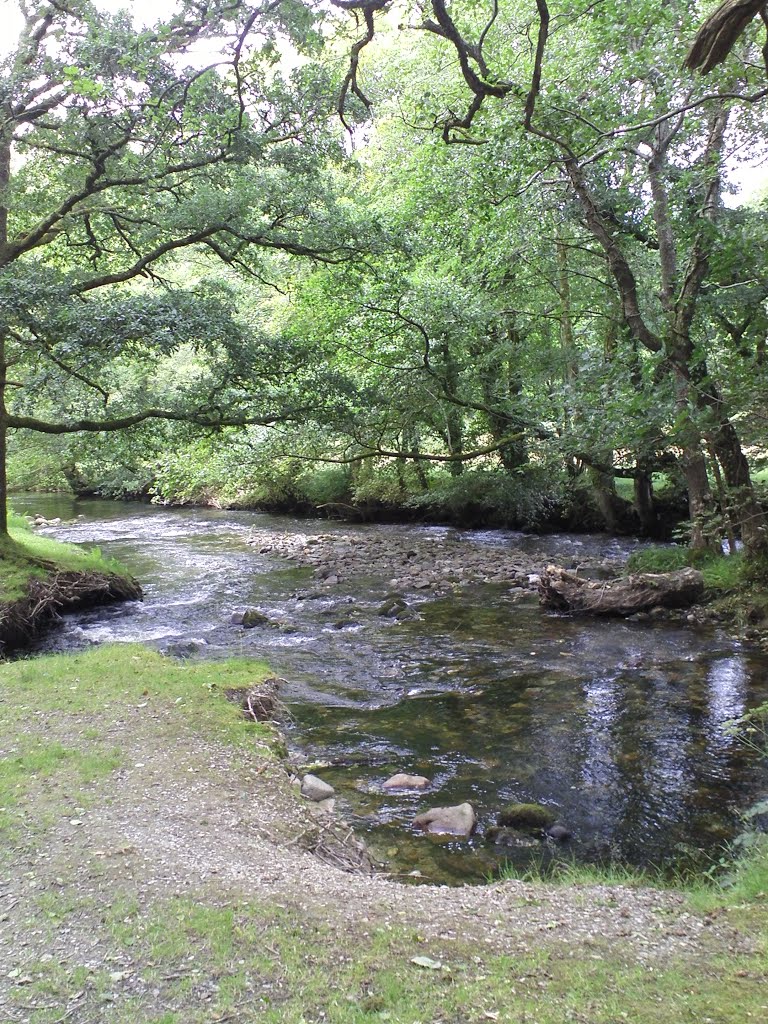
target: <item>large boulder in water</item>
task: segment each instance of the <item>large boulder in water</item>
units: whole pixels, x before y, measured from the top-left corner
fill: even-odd
[[[554,810],[543,805],[534,803],[519,803],[508,805],[501,810],[498,816],[498,825],[503,827],[524,830],[529,832],[544,831],[553,825],[557,819],[557,815]]]
[[[316,776],[308,774],[301,779],[301,794],[306,798],[315,802],[319,803],[334,797],[335,791],[333,787]]]
[[[475,829],[477,822],[477,817],[474,809],[470,803],[466,802],[459,805],[447,807],[438,807],[430,809],[416,817],[413,822],[414,827],[418,828],[428,833],[469,837]]]

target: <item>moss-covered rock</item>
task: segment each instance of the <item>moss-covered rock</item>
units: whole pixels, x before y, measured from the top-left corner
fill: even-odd
[[[558,817],[555,811],[543,805],[535,803],[517,803],[508,805],[501,810],[498,816],[497,822],[499,826],[530,831],[544,830],[552,826]]]

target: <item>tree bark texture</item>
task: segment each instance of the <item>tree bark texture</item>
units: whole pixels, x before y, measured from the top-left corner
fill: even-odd
[[[657,574],[641,573],[610,581],[590,581],[550,564],[542,573],[539,586],[540,603],[546,607],[558,610],[603,616],[626,616],[656,608],[686,608],[700,600],[704,591],[703,576],[696,570],[688,568],[676,572]]]

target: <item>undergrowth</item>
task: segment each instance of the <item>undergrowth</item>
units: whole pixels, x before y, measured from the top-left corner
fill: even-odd
[[[713,595],[721,595],[735,591],[745,585],[745,562],[742,553],[727,556],[709,552],[696,552],[685,546],[674,546],[645,547],[633,553],[628,559],[627,568],[630,572],[662,573],[675,571],[688,567],[695,567],[701,571],[708,592]]]

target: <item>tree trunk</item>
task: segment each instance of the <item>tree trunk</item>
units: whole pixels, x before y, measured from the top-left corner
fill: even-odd
[[[7,368],[4,364],[3,352],[4,344],[0,340],[0,541],[8,535],[8,497],[7,474],[7,432],[5,398]]]
[[[626,616],[657,607],[672,608],[688,608],[702,597],[704,590],[703,577],[699,571],[689,568],[676,572],[656,574],[644,573],[634,574],[624,578],[602,582],[589,581],[554,565],[548,565],[541,576],[539,587],[540,602],[545,606],[557,609],[599,615]]]
[[[723,415],[717,429],[712,438],[714,452],[723,470],[735,522],[740,532],[747,558],[768,558],[768,522],[754,492],[747,460],[742,451],[738,436],[731,422]]]
[[[651,474],[642,465],[639,458],[636,463],[636,475],[633,482],[633,505],[639,521],[642,533],[647,536],[655,536],[658,530],[658,520],[654,502],[652,480]]]
[[[707,522],[713,513],[712,498],[704,455],[697,444],[690,443],[685,446],[680,460],[688,494],[689,515],[691,527],[690,546],[693,550],[706,550],[714,545],[707,527]]]
[[[8,367],[7,362],[5,327],[0,322],[0,540],[8,536],[7,449],[7,409],[6,404]],[[11,156],[11,145],[9,137],[0,140],[0,273],[7,262],[8,230],[8,190],[10,182]],[[7,116],[7,110],[3,108],[2,114]]]
[[[448,405],[445,414],[445,425],[443,435],[449,456],[461,455],[464,449],[463,444],[464,423],[462,410],[455,405]],[[447,341],[443,340],[436,347],[436,351],[440,359],[446,390],[451,394],[457,394],[459,389],[459,370]],[[464,471],[464,463],[458,459],[448,463],[449,473],[454,477],[462,475]]]

